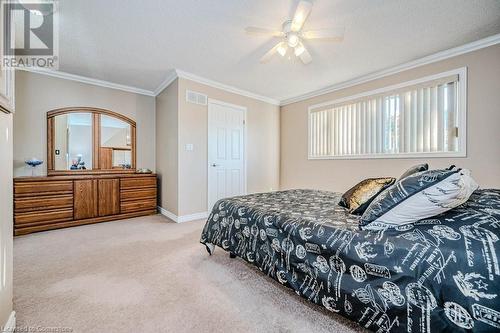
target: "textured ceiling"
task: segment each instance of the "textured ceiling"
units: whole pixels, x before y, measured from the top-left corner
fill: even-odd
[[[345,40],[341,43],[310,41],[305,43],[313,58],[313,62],[306,66],[299,61],[276,56],[265,65],[259,63],[260,57],[277,42],[272,38],[245,35],[244,28],[251,25],[279,29],[282,22],[292,15],[298,0],[142,0],[61,0],[59,8],[60,18],[60,71],[154,91],[170,71],[175,68],[232,86],[279,100],[301,94],[412,60],[499,33],[500,29],[500,0],[315,0],[312,12],[305,25],[305,29],[318,29],[345,25]]]

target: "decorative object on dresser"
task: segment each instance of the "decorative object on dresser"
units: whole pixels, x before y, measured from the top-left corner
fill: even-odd
[[[44,163],[42,162],[44,161],[39,160],[36,158],[32,158],[30,159],[25,161],[25,165],[26,164],[31,167],[32,175],[33,176],[35,176],[35,171],[36,167]]]
[[[147,168],[141,168],[137,170],[136,173],[143,174],[151,174],[152,172],[153,171]]]
[[[14,178],[14,235],[20,235],[40,231],[115,220],[153,214],[157,213],[157,176],[153,174],[118,174],[57,176],[39,177],[22,177]]]

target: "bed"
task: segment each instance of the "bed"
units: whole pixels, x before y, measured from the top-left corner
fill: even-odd
[[[312,190],[289,190],[255,194],[219,200],[215,205],[202,232],[201,240],[211,255],[217,246],[256,266],[264,273],[308,300],[355,321],[364,328],[378,332],[456,332],[472,330],[478,332],[500,331],[500,271],[497,254],[500,250],[500,190],[477,190],[467,203],[439,216],[396,229],[380,231],[363,231],[358,229],[358,218],[339,206],[340,193]]]

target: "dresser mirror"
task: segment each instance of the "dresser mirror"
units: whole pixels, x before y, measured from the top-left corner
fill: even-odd
[[[93,144],[92,113],[69,113],[67,114],[61,114],[54,117],[54,170],[60,171],[77,170],[92,170],[92,148]]]
[[[91,174],[121,172],[135,172],[136,146],[135,138],[136,126],[134,121],[120,114],[108,110],[93,108],[64,108],[47,112],[47,161],[48,175],[59,175],[80,173]]]
[[[132,128],[130,124],[122,120],[106,115],[101,115],[101,119],[100,126],[101,130],[100,161],[100,169],[108,169],[119,168],[124,169],[131,168],[132,158],[131,129]]]

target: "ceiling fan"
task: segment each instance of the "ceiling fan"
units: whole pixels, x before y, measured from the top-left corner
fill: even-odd
[[[265,35],[283,39],[264,55],[260,60],[261,64],[269,61],[275,53],[279,53],[281,56],[285,56],[289,48],[293,50],[294,54],[301,59],[304,64],[308,64],[312,61],[312,57],[303,44],[303,40],[326,40],[338,42],[343,40],[344,28],[334,29],[326,29],[306,31],[302,31],[303,26],[312,9],[312,1],[301,0],[298,5],[293,18],[285,21],[282,25],[282,30],[278,31],[264,28],[254,27],[248,27],[245,29],[248,34],[257,35]]]

